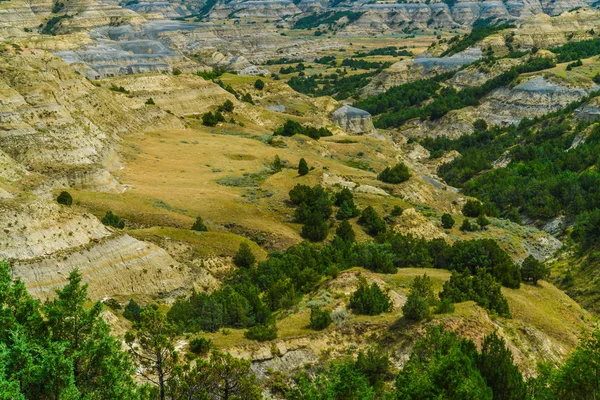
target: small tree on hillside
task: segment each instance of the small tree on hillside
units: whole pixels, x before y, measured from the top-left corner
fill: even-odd
[[[538,280],[547,278],[550,274],[550,270],[541,262],[536,259],[530,255],[523,262],[521,268],[521,272],[523,280],[527,281],[531,280],[535,286],[537,284]]]
[[[178,358],[174,348],[175,330],[168,322],[164,314],[160,311],[156,305],[152,305],[143,310],[140,317],[140,322],[134,324],[134,331],[129,331],[125,336],[125,341],[129,347],[131,354],[138,362],[141,367],[141,375],[147,380],[157,385],[159,390],[159,396],[160,400],[166,400],[166,388],[175,371],[178,362]]]
[[[258,90],[263,90],[265,86],[265,84],[263,80],[259,79],[257,79],[254,84],[254,87]]]
[[[329,231],[329,227],[327,222],[319,212],[313,211],[309,213],[309,214],[302,228],[301,233],[302,237],[309,240],[313,242],[318,242],[324,240],[327,236]]]
[[[72,197],[68,192],[64,191],[62,191],[57,198],[57,202],[60,204],[68,206],[71,206],[73,201]]]
[[[345,242],[350,243],[354,242],[355,240],[355,233],[352,227],[348,221],[347,220],[343,220],[337,228],[336,231],[336,235]]]
[[[378,315],[382,313],[391,311],[392,307],[392,303],[389,295],[383,292],[375,282],[370,287],[367,283],[364,277],[359,277],[359,287],[351,296],[349,306],[353,311],[359,314],[372,315]]]
[[[309,170],[308,164],[304,158],[301,158],[299,162],[298,169],[298,174],[301,176],[308,174]]]
[[[332,322],[331,314],[329,310],[322,310],[318,307],[313,307],[311,310],[310,321],[309,325],[311,329],[316,330],[322,330],[328,327]]]
[[[201,217],[197,217],[196,221],[194,223],[191,228],[191,230],[198,231],[208,231],[208,229],[206,225],[204,223]]]
[[[124,221],[120,219],[117,215],[112,213],[112,211],[107,211],[107,212],[103,218],[102,218],[101,222],[105,225],[113,227],[120,229],[124,229],[125,225]]]
[[[220,106],[219,106],[218,110],[222,112],[232,112],[234,109],[234,105],[232,101],[228,99]]]
[[[444,213],[441,218],[442,227],[445,229],[450,229],[455,225],[455,221],[450,214]]]
[[[255,264],[256,260],[255,256],[254,256],[248,243],[244,241],[241,243],[238,251],[233,258],[233,261],[235,265],[241,268],[251,268]]]
[[[386,226],[384,221],[377,213],[372,206],[368,206],[362,211],[361,216],[358,221],[358,223],[363,225],[367,228],[367,232],[372,236],[377,236],[377,235],[386,231]]]
[[[412,281],[409,294],[407,300],[402,309],[405,316],[409,319],[415,321],[419,321],[430,318],[430,306],[434,305],[436,302],[435,296],[433,290],[433,285],[431,280],[426,274],[420,277],[417,277]]]
[[[388,183],[396,184],[401,183],[408,180],[411,176],[410,172],[408,167],[402,162],[391,168],[387,166],[378,176],[378,180]]]
[[[489,219],[486,218],[485,214],[480,214],[477,218],[476,222],[480,227],[481,229],[485,229],[490,223]]]
[[[463,215],[467,217],[476,218],[481,214],[484,212],[482,203],[477,200],[468,200],[464,206],[462,210]]]

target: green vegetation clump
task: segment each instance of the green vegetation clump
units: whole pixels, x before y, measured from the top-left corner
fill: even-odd
[[[202,116],[202,124],[206,126],[212,127],[216,126],[219,122],[225,122],[225,118],[224,117],[220,111],[215,111],[214,113],[209,111],[209,112],[204,113]]]
[[[265,86],[265,84],[263,80],[259,79],[257,79],[254,84],[255,89],[259,90],[263,90]]]
[[[391,168],[387,167],[378,175],[377,179],[383,182],[395,184],[404,182],[408,180],[411,176],[410,172],[407,166],[401,162]]]
[[[244,335],[247,339],[255,340],[260,342],[273,340],[277,338],[277,328],[273,325],[264,325],[260,324],[252,327],[245,332]]]
[[[201,217],[197,217],[195,222],[194,223],[191,228],[191,230],[198,231],[208,231],[208,229],[206,225],[204,223],[202,218]]]
[[[120,229],[123,229],[125,226],[125,222],[118,217],[117,215],[112,213],[112,211],[107,211],[105,215],[101,220],[101,221],[104,225],[109,226]]]
[[[478,305],[501,316],[510,317],[509,307],[506,299],[501,292],[501,286],[491,274],[482,269],[478,269],[474,276],[468,271],[461,273],[453,272],[450,280],[444,283],[443,289],[439,295],[442,300],[447,299],[455,303],[471,300],[475,301]]]
[[[309,327],[314,330],[322,330],[328,327],[332,323],[331,312],[325,309],[321,309],[317,307],[313,307],[311,310]]]
[[[57,203],[67,206],[71,206],[73,201],[72,196],[66,191],[62,191],[56,199]]]
[[[223,103],[223,104],[218,107],[218,111],[221,112],[233,112],[234,110],[234,105],[232,101],[228,99]]]
[[[328,25],[333,24],[342,18],[346,17],[350,23],[358,19],[364,12],[340,11],[328,11],[323,13],[314,13],[298,19],[294,24],[293,29],[309,29],[316,28],[321,25]]]
[[[190,340],[189,344],[189,348],[192,353],[199,355],[206,355],[210,350],[212,346],[212,341],[203,337],[197,337]]]
[[[373,283],[369,286],[364,278],[360,276],[359,281],[359,287],[351,296],[349,306],[352,311],[358,314],[373,315],[378,315],[382,313],[391,311],[392,307],[392,303],[389,295],[383,292],[376,283]]]
[[[303,158],[301,158],[299,162],[298,169],[298,175],[301,176],[307,175],[309,172],[309,168],[307,163],[305,159]]]
[[[540,279],[547,279],[550,275],[550,269],[541,262],[536,259],[530,254],[523,262],[521,266],[521,273],[524,281],[531,281],[535,286],[537,283]]]
[[[413,321],[419,321],[430,318],[431,314],[430,308],[438,303],[433,290],[433,285],[431,279],[426,274],[415,278],[411,283],[409,294],[406,303],[403,305],[402,310],[405,317]]]
[[[463,51],[474,45],[478,42],[489,36],[506,29],[514,28],[516,25],[506,24],[502,24],[504,25],[490,26],[474,27],[470,33],[461,38],[455,37],[450,39],[449,43],[451,45],[446,51],[442,53],[441,57],[449,56]]]
[[[316,128],[311,126],[303,125],[293,120],[288,119],[283,125],[275,130],[274,135],[285,136],[292,136],[298,134],[305,135],[313,139],[317,140],[322,137],[331,136],[333,135],[331,131],[326,128]]]
[[[358,223],[365,226],[367,233],[373,236],[377,236],[378,234],[385,233],[387,228],[385,222],[374,209],[372,206],[368,206],[363,210],[359,219]]]
[[[442,227],[445,229],[452,229],[455,224],[455,221],[450,214],[446,213],[442,215],[441,219]]]
[[[476,218],[483,214],[484,214],[483,207],[482,203],[477,200],[468,199],[463,207],[462,212],[466,217]]]
[[[256,259],[248,243],[244,241],[240,245],[238,252],[233,256],[233,261],[235,265],[241,268],[252,268],[256,261]]]

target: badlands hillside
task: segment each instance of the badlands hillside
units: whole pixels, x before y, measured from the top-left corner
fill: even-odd
[[[592,1],[411,1],[385,2],[319,1],[128,1],[86,0],[0,2],[0,399],[208,399],[237,398],[358,399],[375,398],[587,399],[600,391],[597,375],[600,205],[597,194],[600,141],[600,12]]]

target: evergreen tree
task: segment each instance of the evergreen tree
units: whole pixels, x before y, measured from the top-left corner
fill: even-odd
[[[208,229],[206,225],[204,223],[202,218],[201,217],[197,217],[195,222],[194,223],[191,228],[191,230],[198,231],[208,231]]]
[[[402,309],[404,315],[409,319],[415,321],[419,321],[430,318],[430,306],[434,305],[436,301],[431,280],[425,273],[423,276],[417,277],[412,281],[409,294],[407,300]]]
[[[377,177],[380,181],[394,184],[401,183],[408,180],[411,176],[407,166],[402,162],[391,168],[387,166]]]
[[[494,400],[520,400],[526,398],[526,387],[521,373],[516,365],[514,364],[512,354],[505,344],[504,340],[494,333],[484,338],[481,352],[478,357],[477,362],[479,370],[486,381],[487,385],[492,389]]]
[[[455,221],[450,214],[444,213],[441,218],[442,226],[445,229],[453,229],[451,228],[455,225]]]
[[[328,327],[332,322],[331,314],[329,310],[323,310],[318,307],[312,307],[311,310],[309,327],[314,330],[322,330]]]
[[[250,247],[248,243],[244,241],[240,245],[238,252],[233,256],[233,261],[235,265],[241,268],[250,268],[254,266],[256,259],[252,252]]]
[[[336,235],[345,242],[351,243],[355,241],[355,233],[352,227],[348,221],[347,220],[343,220],[340,224],[336,230]]]
[[[139,322],[140,320],[140,316],[142,309],[133,299],[130,299],[124,310],[123,315],[125,318],[133,322]]]
[[[360,276],[359,281],[359,286],[355,292],[351,296],[349,306],[353,311],[359,314],[374,315],[378,315],[382,313],[391,311],[392,307],[392,303],[389,295],[383,292],[375,282],[370,287],[364,278]]]
[[[479,226],[481,229],[485,229],[490,223],[490,222],[483,213],[478,216],[476,221]]]
[[[429,399],[468,399],[491,400],[493,395],[491,390],[486,384],[476,365],[477,350],[473,342],[465,339],[460,339],[454,332],[444,331],[442,327],[435,326],[428,329],[426,337],[417,342],[409,359],[396,379],[396,398],[400,400]]]
[[[279,156],[280,155],[275,155],[273,162],[271,164],[272,171],[276,173],[281,171],[283,167],[283,164]]]
[[[336,219],[341,220],[346,220],[354,217],[360,215],[360,211],[359,210],[354,203],[353,200],[347,200],[342,203],[336,215]]]
[[[319,212],[314,211],[309,213],[303,226],[301,232],[302,237],[309,240],[313,242],[317,242],[322,241],[327,237],[329,231],[329,227],[327,222]]]
[[[550,274],[550,270],[541,262],[536,259],[530,254],[523,262],[521,269],[521,275],[525,281],[531,280],[535,286],[537,284],[538,280],[547,278]]]
[[[477,200],[467,200],[467,201],[463,207],[462,212],[466,217],[477,218],[478,216],[484,212],[482,203]]]
[[[258,90],[263,90],[265,86],[265,84],[263,80],[259,79],[257,79],[254,84],[254,87]]]
[[[104,225],[110,226],[115,228],[122,229],[126,226],[125,225],[124,221],[120,219],[117,215],[112,213],[112,211],[107,211],[107,212],[101,221]]]
[[[298,169],[298,174],[301,176],[303,176],[309,173],[309,168],[307,163],[305,159],[303,158],[301,158],[299,162]]]
[[[57,202],[60,204],[68,206],[71,206],[73,201],[72,197],[68,192],[64,191],[62,191],[57,198]]]
[[[377,213],[372,206],[368,206],[362,211],[361,216],[358,221],[358,223],[363,225],[367,228],[367,232],[372,236],[377,236],[377,235],[386,231],[386,227],[385,223],[381,217]]]
[[[130,349],[132,355],[141,367],[140,372],[144,378],[158,386],[159,396],[159,400],[165,400],[167,397],[167,386],[175,374],[178,361],[178,356],[174,349],[175,331],[157,306],[152,305],[142,310],[140,318],[140,322],[134,324],[134,331],[129,331],[125,336],[125,340]]]

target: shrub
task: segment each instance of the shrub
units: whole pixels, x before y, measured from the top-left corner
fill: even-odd
[[[378,175],[377,179],[383,182],[390,183],[394,184],[401,183],[408,180],[411,176],[407,166],[402,162],[391,168],[387,167]]]
[[[259,79],[257,79],[254,84],[255,89],[259,90],[263,90],[265,86],[265,84],[263,80]]]
[[[442,215],[441,219],[442,227],[445,229],[450,229],[455,225],[455,221],[452,217],[452,216],[446,213]]]
[[[204,113],[202,116],[202,123],[203,125],[212,127],[216,126],[218,122],[219,122],[217,118],[211,111]]]
[[[233,256],[233,261],[235,265],[241,268],[251,268],[255,264],[256,260],[255,256],[254,256],[248,243],[244,241],[240,245],[238,252]]]
[[[64,191],[62,191],[57,198],[57,203],[67,206],[71,206],[73,201],[72,197],[68,192]]]
[[[386,231],[386,226],[384,221],[377,213],[372,206],[368,206],[362,211],[361,216],[358,221],[358,223],[364,225],[367,229],[367,233],[373,236],[377,236],[377,235]]]
[[[329,231],[329,227],[326,220],[323,217],[318,211],[311,211],[308,215],[302,228],[301,233],[302,237],[309,240],[313,242],[318,242],[324,240],[327,236]]]
[[[464,206],[463,205],[462,214],[468,217],[476,218],[481,214],[483,213],[483,207],[482,203],[477,200],[468,200]]]
[[[476,230],[476,225],[471,223],[468,219],[464,219],[462,224],[460,228],[461,231],[466,232],[471,232]]]
[[[117,215],[113,214],[112,211],[107,211],[107,212],[101,221],[104,225],[114,227],[120,229],[124,229],[125,225],[124,221],[120,219]]]
[[[210,350],[212,346],[212,341],[203,337],[196,337],[189,342],[189,348],[192,353],[199,355],[203,355],[207,354]]]
[[[337,228],[336,231],[336,235],[342,240],[347,243],[351,243],[355,241],[355,233],[352,227],[348,221],[347,220],[343,220]]]
[[[485,229],[490,223],[490,222],[486,217],[484,214],[480,214],[477,218],[476,223],[477,221],[477,223],[481,229]]]
[[[223,104],[218,107],[218,111],[225,112],[230,112],[234,111],[234,105],[232,101],[228,99]]]
[[[121,310],[122,308],[122,307],[118,301],[113,298],[109,298],[105,300],[104,299],[103,304],[109,307],[114,310]]]
[[[308,164],[304,158],[301,158],[299,162],[298,169],[298,174],[301,176],[308,174],[309,170]]]
[[[415,321],[419,321],[430,318],[430,308],[436,301],[433,289],[433,285],[431,280],[426,274],[415,278],[411,283],[410,291],[406,302],[402,308],[404,315],[409,319]]]
[[[492,275],[488,273],[483,269],[478,269],[477,274],[471,275],[468,270],[462,273],[453,272],[450,280],[445,282],[440,297],[441,300],[447,299],[455,303],[473,300],[480,306],[499,315],[503,316],[510,317],[509,307],[506,299],[501,292],[501,286]]]
[[[434,313],[439,314],[449,314],[454,312],[455,310],[455,306],[453,302],[449,299],[448,298],[441,300],[436,307],[434,311]]]
[[[346,220],[360,215],[360,211],[355,205],[353,200],[345,200],[341,205],[335,217],[339,220]]]
[[[241,97],[241,101],[249,103],[254,105],[255,104],[250,93],[246,93]]]
[[[403,210],[400,206],[396,205],[395,205],[392,210],[391,213],[392,216],[401,216],[403,214]]]
[[[378,315],[384,312],[389,312],[392,308],[392,303],[389,295],[383,292],[375,282],[370,287],[364,278],[360,276],[359,281],[359,287],[351,296],[349,306],[352,310],[358,314],[372,315]]]
[[[191,230],[198,231],[208,231],[208,229],[206,225],[204,223],[202,218],[201,217],[197,217],[195,222],[194,223],[191,228]]]
[[[130,299],[130,300],[127,305],[126,305],[123,313],[123,317],[133,322],[139,322],[142,309],[133,299]]]
[[[316,330],[322,330],[328,327],[332,323],[332,319],[331,314],[329,310],[322,310],[316,306],[311,309],[310,321],[309,325],[311,329]]]
[[[275,325],[271,325],[257,324],[249,329],[244,333],[244,337],[251,340],[255,340],[260,342],[273,340],[277,338],[277,329]]]
[[[155,105],[155,101],[151,98],[148,98],[145,103],[147,105]]]

